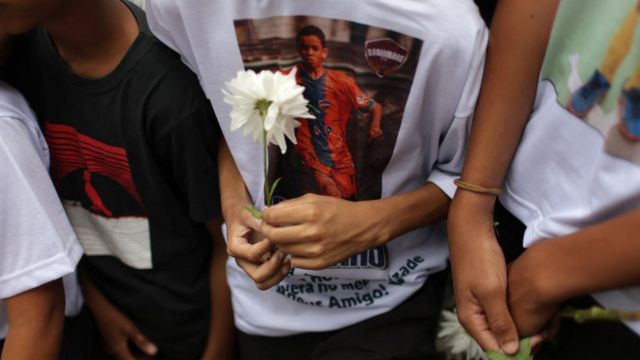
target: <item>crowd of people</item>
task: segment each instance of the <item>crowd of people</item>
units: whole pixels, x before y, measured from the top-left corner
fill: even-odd
[[[640,321],[614,321],[579,324],[555,316],[565,307],[585,308],[595,305],[622,311],[640,311],[640,121],[640,60],[637,0],[388,1],[237,0],[233,1],[167,0],[0,0],[0,275],[0,359],[143,359],[290,360],[442,359],[436,340],[446,288],[452,285],[459,322],[483,349],[513,355],[527,336],[541,359],[640,359]],[[294,73],[313,116],[301,119],[285,152],[262,153],[262,145],[231,128],[231,107],[224,99],[225,84],[243,70]],[[273,204],[266,204],[265,185],[279,178]],[[246,209],[250,207],[261,209],[260,217]]]

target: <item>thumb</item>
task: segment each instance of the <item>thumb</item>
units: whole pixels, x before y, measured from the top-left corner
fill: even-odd
[[[137,328],[132,328],[129,335],[130,340],[135,344],[137,348],[138,348],[146,354],[151,356],[155,355],[158,351],[157,346],[145,337]]]
[[[506,301],[503,297],[499,297],[487,302],[484,307],[486,314],[488,324],[492,333],[493,333],[501,348],[506,354],[513,355],[519,350],[519,339],[517,329],[508,309]]]

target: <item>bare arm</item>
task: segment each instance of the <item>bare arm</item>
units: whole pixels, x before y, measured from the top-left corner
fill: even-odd
[[[233,314],[231,302],[231,294],[227,283],[226,272],[226,263],[227,259],[226,246],[221,231],[221,224],[219,220],[213,220],[207,223],[207,227],[213,238],[213,245],[210,278],[211,312],[211,323],[208,340],[203,359],[229,360],[233,358],[233,339],[234,335]]]
[[[518,144],[531,110],[537,85],[537,81],[557,5],[557,0],[505,0],[498,3],[492,23],[484,78],[473,124],[467,156],[461,178],[467,181],[487,187],[500,187]],[[513,354],[518,348],[517,333],[507,307],[506,293],[507,279],[504,258],[494,235],[492,211],[496,200],[494,196],[459,190],[454,197],[449,214],[449,239],[458,314],[462,324],[483,348],[501,350]]]
[[[9,323],[9,328],[2,354],[2,360],[39,359],[57,359],[59,355],[59,349],[63,331],[65,302],[62,281],[59,279],[3,300],[6,306]]]
[[[640,285],[640,234],[636,231],[640,220],[640,209],[569,235],[539,242],[527,249],[509,268],[509,302],[516,325],[523,336],[538,332],[550,319],[562,301],[574,297],[586,295],[595,292],[631,286]]]
[[[134,356],[129,347],[129,342],[151,357],[156,354],[158,350],[156,346],[147,339],[132,321],[109,301],[93,283],[89,277],[85,268],[81,265],[79,268],[79,279],[86,302],[94,317],[102,337],[107,352],[117,359],[122,360],[134,360]]]

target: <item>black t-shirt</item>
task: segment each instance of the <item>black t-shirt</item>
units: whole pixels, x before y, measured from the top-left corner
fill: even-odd
[[[44,29],[37,29],[25,36],[16,53],[18,61],[9,66],[10,76],[27,97],[38,116],[50,146],[52,176],[72,222],[87,254],[83,260],[91,279],[110,301],[138,325],[141,331],[157,344],[163,357],[184,359],[200,357],[206,343],[210,319],[209,275],[212,241],[203,223],[220,215],[216,159],[217,139],[220,133],[215,116],[194,74],[183,65],[178,56],[152,36],[141,11],[132,7],[140,26],[140,33],[119,66],[111,73],[101,79],[86,79],[74,75],[64,63]]]

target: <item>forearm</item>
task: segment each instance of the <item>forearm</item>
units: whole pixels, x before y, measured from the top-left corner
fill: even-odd
[[[63,333],[65,301],[62,281],[59,279],[54,281],[4,300],[6,306],[9,323],[9,328],[1,359],[17,360],[22,359],[57,359],[59,355],[59,348]]]
[[[79,270],[79,277],[86,303],[91,311],[101,335],[105,350],[115,358],[120,359],[133,359],[131,348],[135,348],[152,357],[157,354],[158,350],[155,344],[150,341],[146,337],[129,318],[111,303],[109,299],[95,286],[88,276],[86,269],[81,263]]]
[[[115,308],[113,304],[105,296],[99,288],[94,283],[90,278],[87,269],[82,261],[78,267],[78,278],[81,289],[86,305],[97,321],[101,321],[105,319],[98,319],[98,314],[102,314],[104,308],[108,309]]]
[[[386,198],[363,203],[368,205],[370,212],[367,216],[374,221],[379,229],[380,239],[382,243],[389,241],[407,232],[444,220],[446,217],[450,202],[449,197],[438,187],[434,183],[429,183],[415,191]]]
[[[231,294],[227,283],[226,272],[226,263],[227,259],[226,246],[220,228],[220,222],[216,220],[208,223],[208,227],[213,239],[213,246],[210,276],[211,316],[211,323],[207,345],[203,359],[213,359],[220,360],[233,358],[233,337],[234,333],[233,316],[233,312],[231,302]]]
[[[606,290],[631,286],[640,284],[640,236],[637,231],[637,227],[640,222],[640,210],[635,210],[626,214],[566,236],[539,242],[525,251],[522,261],[529,262],[528,268],[538,268],[533,283],[535,289],[544,300],[555,302],[560,302],[566,299]]]
[[[218,151],[218,167],[220,187],[220,192],[223,217],[227,219],[231,211],[239,207],[243,207],[251,204],[251,200],[243,180],[227,145],[221,136]]]
[[[488,187],[500,187],[530,114],[536,91],[538,78],[558,0],[508,0],[498,2],[489,40],[486,66],[480,94],[474,118],[467,156],[461,177],[467,181]],[[488,203],[495,199],[488,198]]]
[[[500,188],[530,114],[537,86],[537,82],[558,0],[503,0],[498,2],[491,29],[484,75],[474,117],[467,155],[461,176],[463,180],[485,187]],[[516,329],[506,302],[507,294],[507,271],[504,257],[496,239],[493,223],[493,210],[496,199],[495,195],[477,193],[457,188],[448,217],[448,235],[459,320],[484,349],[499,349],[512,355],[518,348]]]
[[[97,287],[93,283],[90,279],[86,268],[81,262],[78,268],[78,278],[85,301],[86,304],[93,313],[95,313],[101,305],[107,301],[106,299]]]

